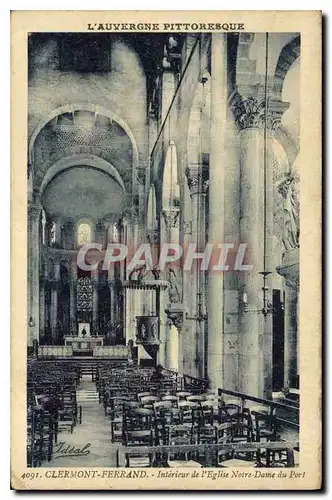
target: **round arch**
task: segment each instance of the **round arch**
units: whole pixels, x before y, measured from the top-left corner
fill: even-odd
[[[284,82],[287,73],[295,61],[300,55],[300,36],[297,36],[284,46],[280,53],[277,63],[274,76],[275,86],[276,92],[281,95]]]
[[[51,120],[64,113],[73,113],[76,111],[88,111],[107,117],[116,122],[121,126],[131,140],[133,151],[133,168],[137,168],[139,163],[139,157],[137,144],[134,135],[126,122],[113,112],[102,106],[91,103],[73,103],[75,104],[70,104],[59,107],[54,110],[45,118],[38,123],[31,136],[29,143],[28,154],[29,161],[32,165],[33,151],[34,144],[38,135],[41,131]]]
[[[39,190],[40,195],[42,195],[46,187],[56,175],[66,170],[74,167],[80,165],[96,168],[102,171],[117,181],[123,190],[124,194],[126,194],[126,190],[122,178],[114,166],[105,160],[94,155],[82,154],[77,154],[73,155],[70,155],[63,158],[54,163],[46,172],[41,180]]]

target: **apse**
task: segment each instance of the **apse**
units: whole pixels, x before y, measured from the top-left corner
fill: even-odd
[[[99,219],[109,213],[121,214],[124,206],[124,193],[122,188],[114,178],[97,169],[81,165],[69,169],[62,172],[52,179],[45,190],[43,198],[43,203],[46,213],[54,217],[78,219],[80,217],[88,215],[90,219],[95,220]]]

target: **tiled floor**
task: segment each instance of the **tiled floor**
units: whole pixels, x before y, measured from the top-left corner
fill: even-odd
[[[82,405],[82,424],[77,424],[72,434],[65,430],[58,434],[58,447],[55,447],[55,452],[51,462],[45,462],[42,466],[47,467],[112,467],[116,466],[116,453],[117,445],[111,443],[110,432],[110,425],[105,416],[103,405],[98,403],[98,395],[96,392],[95,384],[91,381],[91,377],[84,377],[77,392],[78,405]],[[62,453],[58,452],[60,442],[66,443],[61,447],[68,450],[68,446],[81,449],[90,442],[90,447],[86,448],[91,452],[86,456],[64,457],[56,457]]]

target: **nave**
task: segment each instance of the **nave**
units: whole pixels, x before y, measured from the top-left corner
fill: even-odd
[[[220,390],[210,392],[202,380],[181,376],[172,371],[137,367],[123,362],[105,362],[91,363],[89,373],[84,373],[79,361],[35,361],[29,363],[28,394],[28,439],[27,456],[28,464],[33,467],[170,467],[292,467],[298,464],[298,412],[287,403],[258,402],[225,394]]]

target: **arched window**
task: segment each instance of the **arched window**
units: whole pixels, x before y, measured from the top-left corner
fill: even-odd
[[[113,223],[108,226],[108,232],[107,239],[108,243],[119,243],[120,241],[120,236],[119,227],[118,223]]]
[[[50,228],[50,244],[53,245],[56,241],[56,223],[54,222],[52,222]]]
[[[85,244],[90,242],[91,240],[91,228],[89,224],[85,223],[81,223],[78,227],[78,231],[77,240],[79,246],[85,245]]]

